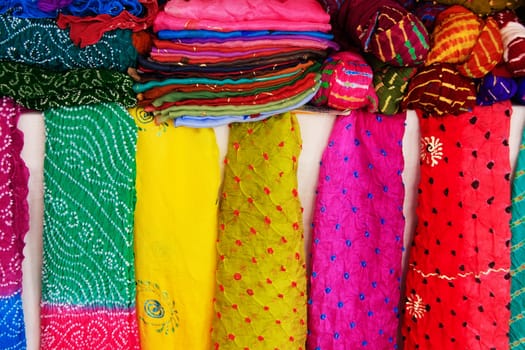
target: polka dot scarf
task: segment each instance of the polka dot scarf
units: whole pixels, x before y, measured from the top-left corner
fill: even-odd
[[[418,222],[410,253],[407,277],[402,331],[406,349],[509,349],[508,336],[510,313],[508,309],[510,298],[509,250],[510,236],[510,172],[508,141],[511,106],[509,102],[501,102],[491,106],[477,107],[471,112],[454,116],[420,118],[421,136],[421,175],[419,187],[417,212]]]
[[[295,115],[287,113],[256,123],[235,123],[231,126],[228,151],[225,161],[224,182],[220,206],[217,250],[218,256],[216,296],[212,340],[215,349],[304,349],[306,337],[306,288],[302,216],[297,187],[297,165],[301,147],[300,130]]]
[[[308,350],[355,349],[368,347],[372,349],[396,349],[399,311],[401,264],[404,225],[403,208],[404,189],[401,176],[403,170],[402,141],[404,130],[405,113],[388,116],[356,110],[349,116],[337,118],[321,161],[313,223],[312,251],[312,265],[310,277],[310,298],[308,302],[308,321],[309,325]]]

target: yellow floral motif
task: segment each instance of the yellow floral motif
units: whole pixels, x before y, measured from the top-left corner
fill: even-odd
[[[434,135],[429,137],[424,137],[421,139],[420,154],[421,160],[425,163],[430,165],[433,167],[437,165],[439,160],[441,160],[443,156],[443,145],[439,138],[436,138]]]

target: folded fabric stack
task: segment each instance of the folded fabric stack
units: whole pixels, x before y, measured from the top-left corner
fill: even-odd
[[[215,126],[235,121],[250,121],[259,120],[300,107],[311,99],[319,87],[319,73],[320,65],[330,49],[338,49],[338,45],[332,41],[330,17],[315,0],[259,1],[237,1],[225,0],[212,2],[201,0],[188,2],[181,0],[170,0],[156,17],[153,28],[155,33],[151,49],[147,55],[139,56],[135,88],[140,105],[154,114],[158,123],[173,119],[176,125],[203,127]]]

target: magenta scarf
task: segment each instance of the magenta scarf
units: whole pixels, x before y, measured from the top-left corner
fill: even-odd
[[[21,297],[22,285],[22,266],[24,242],[24,237],[29,228],[29,219],[27,199],[28,189],[28,171],[20,155],[23,145],[23,136],[17,125],[22,108],[9,98],[1,96],[0,101],[0,235],[0,349],[24,349],[26,344]]]
[[[404,134],[405,113],[387,117],[361,110],[357,110],[347,117],[337,117],[321,162],[313,221],[312,252],[308,322],[309,326],[308,349],[315,350],[357,349],[366,346],[371,349],[396,349],[396,335],[398,326],[402,251],[403,247],[404,218],[403,213],[404,188],[401,175],[404,167],[401,142]]]

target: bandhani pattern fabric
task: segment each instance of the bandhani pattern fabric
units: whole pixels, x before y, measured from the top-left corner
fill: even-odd
[[[378,111],[383,114],[392,115],[401,111],[401,103],[408,90],[409,81],[417,72],[417,67],[397,67],[386,64],[374,57],[368,56],[367,59],[371,65],[373,70],[373,83],[378,99]]]
[[[317,106],[328,106],[328,107],[341,110],[366,108],[372,111],[376,111],[378,102],[377,97],[372,83],[373,79],[373,75],[372,68],[359,53],[350,51],[341,51],[330,56],[323,64],[321,72],[321,86],[312,100],[311,103]]]
[[[135,203],[135,159],[136,129],[133,119],[120,104],[110,103],[90,106],[73,107],[47,110],[44,115],[46,136],[44,171],[44,214],[41,321],[42,337],[41,349],[139,349],[138,338],[137,316],[135,308],[135,283],[133,245],[133,215]]]
[[[310,290],[308,305],[308,350],[381,349],[396,349],[399,312],[400,289],[404,223],[403,208],[404,188],[401,176],[404,165],[402,150],[405,117],[405,113],[389,116],[358,110],[347,116],[339,116],[336,120],[321,160],[312,227]]]
[[[522,52],[525,52],[525,26],[521,23],[513,12],[509,11],[503,11],[495,16],[500,26],[500,31],[504,47],[503,58],[509,71],[515,76],[520,77],[525,76],[525,57]]]
[[[512,184],[512,210],[510,227],[512,235],[511,240],[511,294],[510,309],[511,313],[510,326],[510,349],[522,349],[525,345],[525,264],[524,266],[525,258],[525,139],[522,134],[522,138]]]
[[[8,350],[26,349],[25,329],[21,295],[22,289],[22,266],[24,243],[24,237],[29,228],[29,219],[27,198],[28,188],[28,171],[20,155],[23,145],[23,135],[17,126],[21,108],[10,99],[5,97],[0,97],[0,132],[2,136],[0,150],[0,209],[1,216],[0,225],[0,348]]]
[[[135,211],[135,255],[138,315],[141,349],[177,349],[210,350],[210,333],[215,285],[218,195],[220,182],[219,153],[213,128],[195,129],[175,126],[167,123],[156,125],[152,116],[139,107],[130,110],[138,127],[137,156],[137,203]]]
[[[508,349],[509,345],[510,259],[510,171],[508,139],[512,107],[509,100],[489,106],[476,106],[472,112],[454,116],[420,118],[421,138],[421,169],[416,212],[418,221],[409,256],[404,303],[402,332],[405,349]]]
[[[455,64],[465,62],[468,58],[476,43],[482,27],[482,20],[472,12],[462,6],[456,5],[448,8],[441,12],[437,17],[432,35],[432,39],[431,48],[425,61],[425,65],[429,66],[435,63],[450,63]]]
[[[0,95],[12,97],[16,102],[29,109],[38,110],[113,102],[122,104],[126,107],[132,107],[136,104],[135,95],[132,88],[133,80],[126,74],[111,70],[84,68],[74,69],[63,72],[55,71],[21,63],[4,61],[0,65]]]
[[[284,113],[256,123],[231,123],[228,148],[225,164],[223,187],[219,211],[219,226],[217,247],[218,257],[215,300],[215,312],[213,320],[212,343],[215,349],[304,349],[307,331],[306,320],[306,279],[301,205],[298,196],[297,166],[301,148],[301,139],[299,125],[294,113]]]
[[[494,69],[501,60],[503,55],[503,44],[499,27],[496,21],[490,17],[485,20],[480,32],[477,40],[473,47],[471,52],[466,61],[457,67],[459,72],[467,77],[476,78],[481,78]]]
[[[373,54],[382,61],[391,65],[400,67],[417,65],[423,63],[429,51],[429,42],[428,33],[425,27],[415,15],[405,9],[392,6],[385,5],[380,7],[370,20],[366,26],[358,26],[356,30],[360,39],[362,48],[366,51]]]
[[[30,19],[18,18],[6,15],[0,15],[0,31],[2,35],[0,39],[0,60],[17,62],[34,65],[43,68],[54,70],[67,70],[77,68],[85,68],[108,69],[124,72],[130,67],[136,66],[137,52],[131,43],[131,31],[115,30],[105,34],[97,44],[81,49],[72,42],[67,31],[59,28],[54,20],[48,19]]]
[[[428,53],[429,47],[428,33],[424,25],[415,15],[404,8],[396,0],[356,0],[352,1],[345,1],[342,5],[335,20],[344,34],[353,44],[361,48],[364,52],[371,53],[383,62],[395,66],[413,66],[423,63]]]
[[[470,111],[475,106],[476,98],[476,87],[473,79],[461,75],[454,66],[449,64],[438,63],[431,66],[420,68],[415,76],[409,81],[408,92],[404,97],[401,106],[404,109],[419,109],[431,115],[440,116],[451,114],[457,115],[463,112]]]

